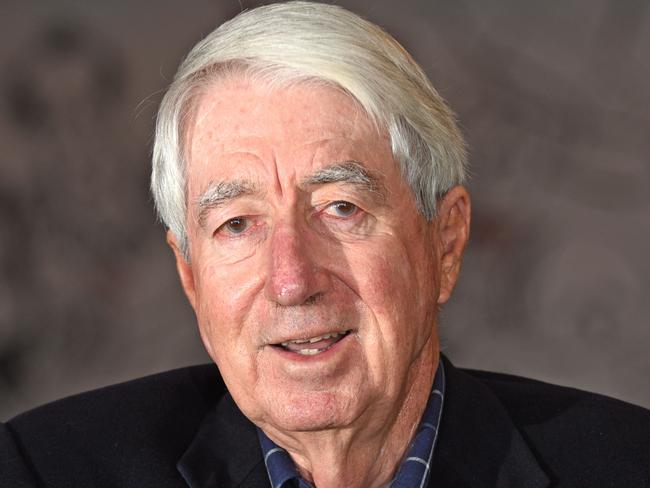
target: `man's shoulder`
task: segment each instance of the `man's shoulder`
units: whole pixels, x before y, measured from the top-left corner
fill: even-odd
[[[79,394],[50,403],[19,415],[1,426],[3,449],[13,453],[16,467],[18,454],[29,469],[55,486],[57,482],[68,478],[72,468],[79,481],[73,486],[84,486],[84,482],[99,485],[132,486],[125,481],[150,478],[148,473],[158,470],[161,479],[179,476],[175,471],[175,463],[187,447],[207,412],[226,390],[215,365],[203,365],[174,370]]]
[[[7,424],[19,430],[37,426],[43,427],[48,426],[47,430],[58,429],[71,433],[80,429],[88,430],[110,428],[112,422],[143,424],[143,418],[153,421],[158,418],[163,419],[176,412],[183,412],[183,417],[191,417],[195,414],[203,416],[208,408],[224,393],[225,387],[215,365],[200,365],[182,368],[155,374],[73,395],[30,410],[11,419]]]
[[[528,444],[551,472],[559,479],[573,479],[576,486],[585,486],[610,479],[614,482],[615,473],[620,473],[623,478],[642,482],[633,486],[650,486],[650,410],[609,397],[576,389],[511,375],[472,370],[462,370],[484,386],[496,397]]]
[[[476,379],[490,390],[499,400],[517,425],[543,425],[565,417],[574,419],[581,424],[597,424],[601,430],[610,427],[619,427],[631,423],[637,426],[650,425],[650,410],[607,396],[570,387],[562,386],[520,376],[479,370],[463,369],[462,371]],[[646,436],[650,431],[645,431]]]
[[[119,407],[122,403],[122,399],[127,398],[133,402],[130,407],[137,406],[144,408],[156,408],[165,406],[156,401],[162,397],[169,398],[174,401],[182,402],[188,393],[192,398],[196,394],[207,403],[211,403],[222,394],[224,389],[223,382],[216,366],[211,363],[202,365],[190,366],[153,374],[87,391],[60,399],[35,408],[19,415],[12,420],[56,414],[61,411],[78,411],[88,415],[87,406],[91,404],[108,408]]]

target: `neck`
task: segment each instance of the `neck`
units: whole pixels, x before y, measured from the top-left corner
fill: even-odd
[[[291,438],[293,442],[283,443],[297,467],[302,477],[318,488],[331,488],[343,486],[354,488],[368,487],[373,488],[385,487],[390,483],[412,440],[427,403],[439,359],[437,350],[429,347],[413,365],[401,403],[393,415],[371,415],[362,425],[375,426],[375,429],[353,427],[313,432],[301,432]]]

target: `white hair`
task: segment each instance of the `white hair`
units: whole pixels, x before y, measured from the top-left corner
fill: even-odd
[[[296,1],[259,7],[242,13],[220,26],[194,47],[183,62],[162,101],[158,113],[153,151],[151,187],[159,216],[176,237],[183,252],[187,258],[186,211],[186,167],[184,147],[185,128],[200,89],[226,73],[246,74],[274,85],[317,80],[340,88],[356,100],[370,117],[388,132],[394,158],[413,192],[419,210],[429,221],[434,217],[437,199],[452,187],[463,182],[467,169],[465,144],[451,111],[433,87],[425,74],[408,53],[394,38],[377,26],[338,6],[300,1]]]

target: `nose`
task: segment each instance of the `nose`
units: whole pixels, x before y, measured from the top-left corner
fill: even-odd
[[[268,277],[265,290],[266,298],[282,306],[294,306],[312,303],[319,299],[326,290],[328,285],[328,280],[326,272],[316,264],[310,256],[311,252],[307,245],[305,238],[298,229],[280,229],[273,233],[270,241]]]

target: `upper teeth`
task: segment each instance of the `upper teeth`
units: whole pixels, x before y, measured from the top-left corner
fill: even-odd
[[[324,335],[306,339],[297,339],[281,343],[281,345],[285,347],[291,344],[297,344],[314,343],[323,340],[331,338],[336,338],[340,336],[344,335],[344,333],[331,333]]]

